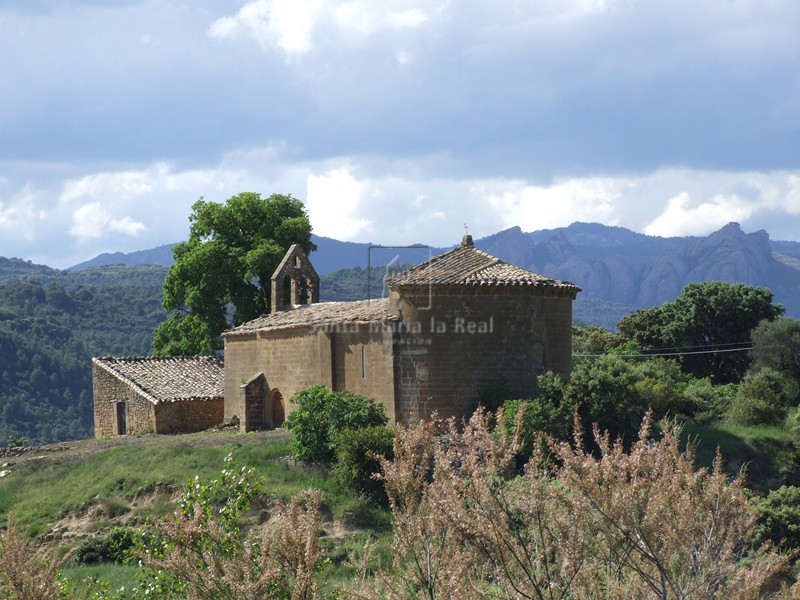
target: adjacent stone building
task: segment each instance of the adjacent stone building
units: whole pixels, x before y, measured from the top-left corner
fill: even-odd
[[[482,395],[500,380],[513,397],[528,397],[536,391],[536,377],[546,371],[568,374],[571,368],[572,303],[580,289],[573,284],[543,276],[502,261],[475,248],[468,234],[458,247],[387,280],[389,298],[354,302],[317,303],[319,279],[302,250],[294,246],[273,278],[274,312],[225,333],[225,422],[237,422],[244,431],[280,426],[293,407],[286,402],[294,393],[318,383],[335,390],[345,389],[373,397],[384,404],[391,421],[407,422],[412,414],[467,417],[475,410]],[[281,306],[282,286],[291,283],[291,305]]]
[[[222,424],[224,412],[224,381],[223,360],[218,357],[132,357],[128,358],[96,358],[92,359],[95,437],[145,433],[186,433],[200,431]]]

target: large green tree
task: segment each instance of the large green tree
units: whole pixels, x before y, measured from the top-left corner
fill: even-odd
[[[289,195],[274,194],[264,199],[258,193],[241,193],[220,204],[201,199],[192,206],[189,240],[173,248],[175,263],[170,269],[165,280],[163,307],[174,313],[154,331],[153,352],[157,355],[181,355],[210,354],[221,347],[220,334],[229,327],[238,325],[270,311],[271,303],[271,276],[291,245],[298,242],[308,254],[316,247],[311,242],[311,226],[303,203]]]
[[[767,288],[720,282],[687,283],[678,299],[653,308],[638,311],[622,319],[618,325],[619,332],[624,338],[634,340],[647,350],[678,353],[683,370],[700,377],[710,376],[717,383],[739,382],[749,366],[750,356],[745,350],[750,346],[751,332],[763,319],[772,320],[783,314],[783,307],[772,303],[773,293]]]
[[[763,321],[752,331],[753,351],[753,371],[768,367],[800,381],[800,320],[782,318],[771,321]]]

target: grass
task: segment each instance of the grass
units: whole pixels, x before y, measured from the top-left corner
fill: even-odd
[[[175,509],[175,492],[198,475],[203,481],[218,477],[225,456],[232,454],[235,470],[246,465],[255,468],[257,476],[263,478],[263,498],[254,504],[255,510],[268,505],[270,499],[279,498],[285,500],[304,489],[315,487],[323,491],[323,512],[341,524],[336,533],[323,537],[322,543],[328,556],[325,578],[329,586],[343,585],[353,577],[366,545],[375,548],[375,556],[368,563],[389,561],[391,540],[389,512],[364,498],[352,495],[338,486],[324,466],[312,466],[287,460],[290,450],[291,439],[272,439],[235,432],[227,432],[207,438],[196,436],[147,436],[105,447],[102,442],[91,452],[76,458],[52,454],[42,459],[20,460],[9,477],[0,480],[0,513],[4,521],[9,511],[13,511],[20,526],[27,527],[31,537],[47,533],[65,516],[91,509],[94,520],[87,531],[101,535],[120,522],[114,517],[125,516],[134,527],[169,514]],[[138,567],[110,564],[79,567],[71,560],[61,571],[75,597],[86,596],[92,588],[91,579],[107,582],[109,591],[137,586]],[[152,496],[147,503],[138,502],[145,493]]]
[[[61,576],[69,582],[69,587],[73,594],[72,598],[89,597],[92,591],[96,590],[96,587],[91,580],[106,582],[110,591],[116,591],[123,587],[128,591],[138,585],[138,576],[140,569],[136,566],[112,564],[101,564],[88,566],[68,566],[61,569]]]
[[[321,486],[326,476],[323,470],[289,466],[286,460],[277,460],[289,454],[290,441],[286,440],[265,442],[260,438],[238,433],[212,435],[227,435],[214,446],[196,444],[167,436],[153,436],[147,444],[121,445],[93,454],[80,460],[55,457],[44,460],[31,460],[17,466],[13,475],[0,481],[0,514],[4,516],[12,509],[20,524],[26,526],[33,537],[51,529],[60,518],[96,506],[101,514],[110,519],[128,512],[133,499],[159,489],[177,489],[197,475],[202,479],[211,479],[219,473],[226,455],[231,454],[236,468],[246,465],[255,467],[258,475],[265,478],[264,492],[268,497],[287,499],[302,489]],[[163,498],[158,512],[165,513]]]
[[[697,443],[697,465],[711,467],[718,447],[722,455],[724,467],[729,474],[736,475],[744,468],[748,486],[759,492],[779,487],[788,479],[793,478],[798,464],[798,450],[794,444],[794,436],[789,429],[782,427],[750,427],[734,425],[725,422],[708,426],[687,424],[684,429],[684,435]]]
[[[10,476],[0,480],[0,515],[4,521],[9,510],[14,510],[18,525],[27,527],[31,536],[49,532],[63,516],[91,509],[95,519],[89,530],[102,534],[124,517],[133,527],[173,512],[175,493],[197,475],[205,482],[218,476],[225,456],[232,454],[234,468],[251,465],[264,480],[263,495],[254,508],[265,510],[271,498],[287,499],[302,490],[313,487],[323,490],[323,512],[341,525],[320,540],[326,552],[325,585],[345,588],[364,575],[391,564],[391,518],[388,511],[341,488],[324,466],[310,466],[288,460],[291,441],[235,432],[227,432],[200,436],[148,436],[110,445],[99,444],[95,450],[74,458],[51,453],[48,457],[19,459]],[[798,453],[789,429],[770,427],[740,427],[722,423],[711,426],[685,425],[684,436],[696,442],[698,466],[711,466],[717,447],[721,449],[727,471],[735,475],[743,465],[748,469],[748,485],[761,492],[779,486],[796,469]],[[74,566],[74,562],[62,570],[79,598],[88,587],[83,581],[90,578],[107,581],[111,590],[137,585],[136,567],[120,565]],[[139,501],[145,494],[150,498],[146,504]]]

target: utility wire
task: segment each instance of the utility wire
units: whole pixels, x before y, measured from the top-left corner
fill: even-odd
[[[733,348],[713,350],[709,350],[682,352],[651,353],[629,354],[614,354],[614,356],[618,356],[624,358],[641,358],[652,357],[675,356],[691,355],[710,354],[735,352],[752,350],[753,346],[742,348]],[[608,355],[610,353],[588,354],[581,353],[571,355],[575,358],[594,357],[600,357]],[[695,346],[699,347],[703,346]]]

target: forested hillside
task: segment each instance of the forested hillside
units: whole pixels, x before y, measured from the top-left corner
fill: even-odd
[[[79,271],[58,271],[20,261],[4,259],[4,277],[0,279],[0,445],[11,439],[25,439],[31,444],[92,436],[91,356],[149,354],[153,329],[166,315],[160,306],[161,290],[166,271],[163,267],[146,266],[124,267],[118,265]]]

